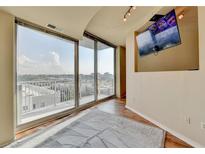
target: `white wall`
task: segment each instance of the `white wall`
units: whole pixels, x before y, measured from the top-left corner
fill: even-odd
[[[0,147],[5,144],[6,144],[10,141],[13,140],[14,134],[14,121],[13,114],[14,116],[13,103],[13,41],[14,35],[13,31],[14,27],[14,18],[11,16],[2,12],[0,12]]]
[[[133,110],[140,113],[146,117],[148,117],[164,128],[166,128],[179,137],[186,140],[186,141],[195,146],[205,146],[205,128],[204,130],[200,128],[200,124],[202,121],[205,122],[205,28],[205,7],[199,7],[198,11],[199,33],[199,63],[200,71],[182,71],[160,72],[142,72],[134,73],[134,32],[131,32],[127,37],[126,43],[127,69],[127,106]],[[191,122],[189,125],[185,120],[185,116],[190,116]]]

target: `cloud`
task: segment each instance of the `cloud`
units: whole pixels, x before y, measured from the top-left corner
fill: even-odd
[[[34,61],[24,55],[20,55],[18,58],[18,64],[25,64],[28,63],[26,64],[30,63],[34,63]]]
[[[60,62],[60,58],[59,54],[53,51],[51,52],[46,56],[44,57],[48,64],[49,63],[53,65],[61,65]]]
[[[38,61],[32,59],[24,55],[21,55],[17,57],[17,68],[18,74],[65,74],[66,72],[63,68],[63,67],[60,62],[60,58],[59,54],[53,51],[54,52],[51,52],[47,55],[41,55],[38,60]]]

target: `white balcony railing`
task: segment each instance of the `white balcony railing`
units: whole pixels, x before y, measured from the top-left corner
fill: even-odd
[[[22,111],[22,114],[34,111],[43,108],[51,106],[55,106],[62,103],[66,103],[69,101],[74,99],[74,87],[73,83],[69,83],[69,81],[31,81],[27,82],[19,82],[17,87],[18,97],[18,103],[20,103],[22,108],[21,113]]]
[[[17,85],[17,98],[19,108],[20,120],[27,119],[29,118],[31,120],[35,119],[40,116],[47,115],[54,112],[61,110],[64,110],[69,108],[73,108],[75,103],[74,101],[75,95],[75,90],[74,81],[72,80],[60,80],[56,81],[34,81],[18,82]],[[90,102],[88,101],[93,101],[94,97],[94,87],[93,83],[86,82],[80,81],[79,97],[81,105]],[[114,94],[114,90],[113,81],[112,83],[107,85],[104,83],[99,83],[99,94],[100,98],[101,98]],[[28,121],[30,120],[26,120],[24,121]]]

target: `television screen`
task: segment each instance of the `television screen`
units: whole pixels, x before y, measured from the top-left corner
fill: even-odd
[[[147,28],[146,31],[138,35],[136,39],[137,39],[137,42],[140,56],[144,56],[152,53],[156,53],[162,50],[181,44],[181,41],[177,23],[176,15],[174,10],[173,10],[167,14],[163,17]]]

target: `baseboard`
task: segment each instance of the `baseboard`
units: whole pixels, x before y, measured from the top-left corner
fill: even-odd
[[[141,113],[126,105],[126,108],[137,114],[141,116],[147,120],[151,122],[159,127],[175,136],[180,139],[187,143],[196,148],[204,148],[204,146],[200,144],[185,136],[180,133],[177,132],[167,127],[155,120]]]

